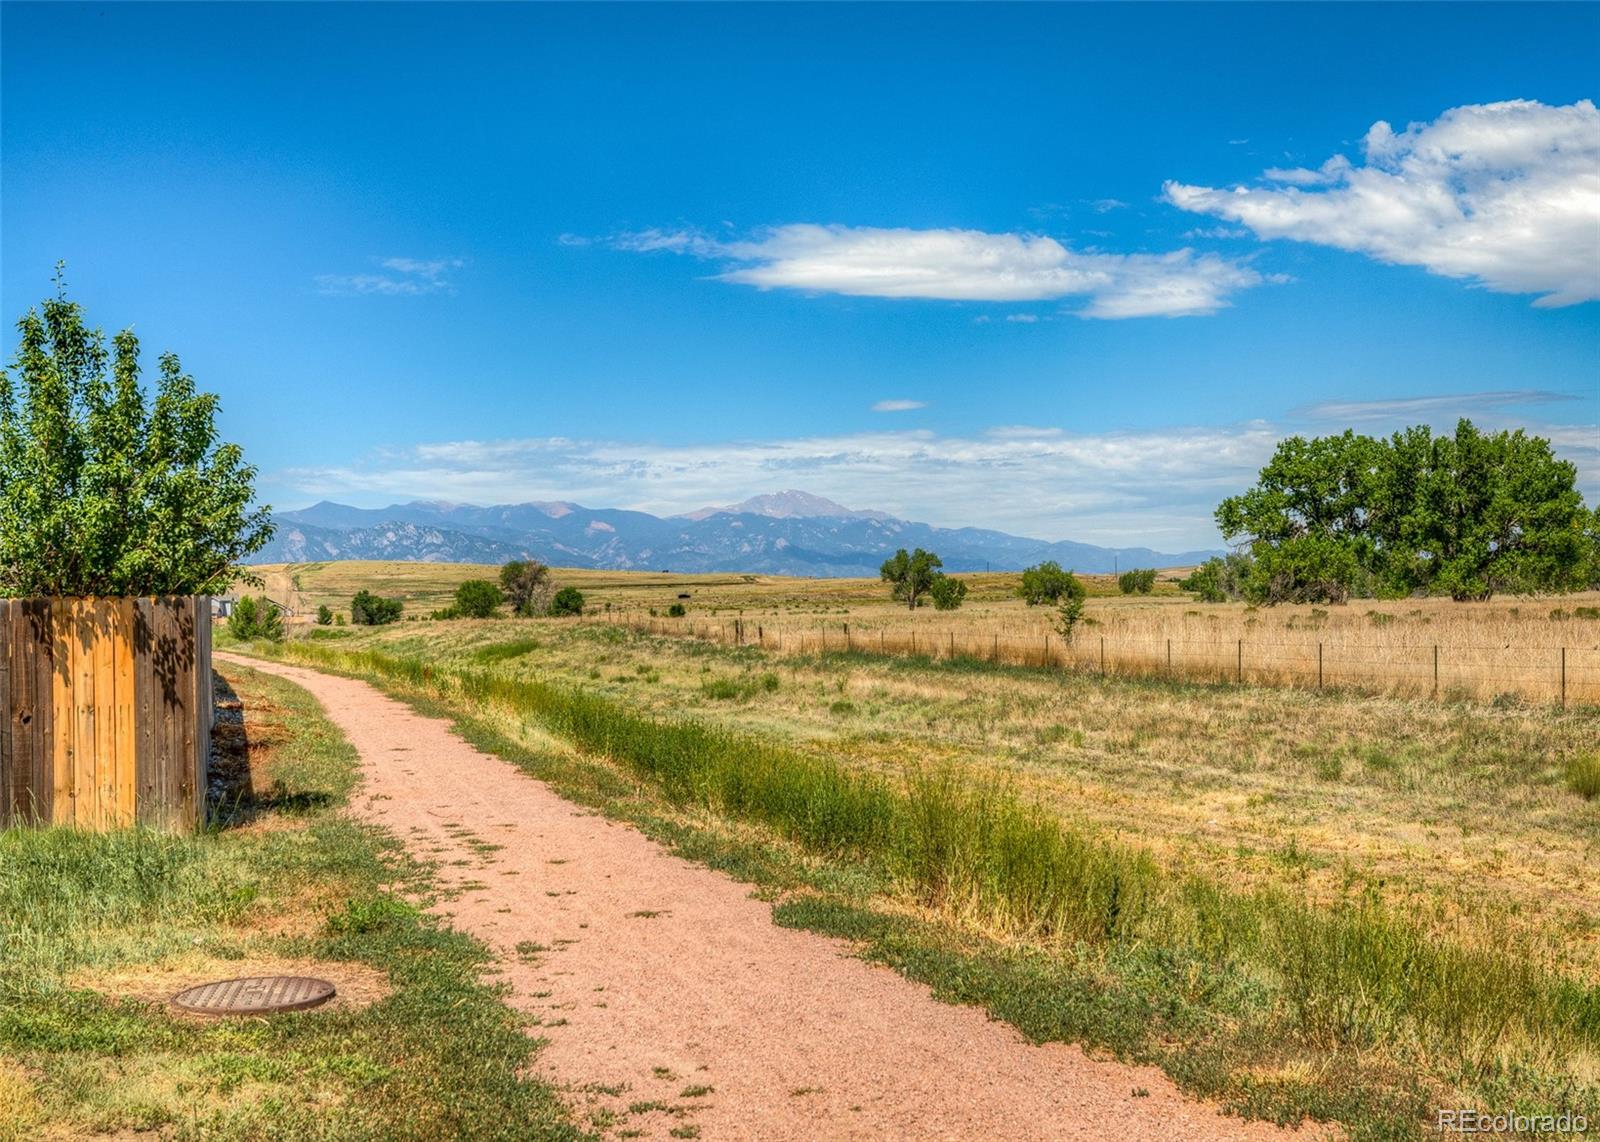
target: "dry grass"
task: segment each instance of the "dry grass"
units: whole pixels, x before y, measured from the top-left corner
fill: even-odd
[[[1175,871],[1205,869],[1237,887],[1279,886],[1325,901],[1363,886],[1414,912],[1441,931],[1488,946],[1515,932],[1531,956],[1600,978],[1600,890],[1591,870],[1600,848],[1600,812],[1569,785],[1569,768],[1593,754],[1600,727],[1596,712],[1244,687],[1212,687],[856,655],[787,656],[555,619],[401,625],[347,637],[339,646],[376,648],[528,679],[564,680],[662,716],[684,712],[897,776],[944,763],[1048,804],[1065,819],[1136,841]]]
[[[1442,599],[1354,602],[1340,607],[1204,605],[1177,591],[1169,571],[1153,596],[1121,597],[1111,576],[1091,576],[1087,620],[1070,646],[1055,630],[1052,609],[1027,606],[1014,596],[1020,576],[1006,573],[968,575],[969,602],[960,612],[912,611],[892,604],[882,583],[861,579],[805,579],[749,575],[692,575],[560,569],[554,579],[586,592],[589,619],[788,654],[850,649],[898,656],[965,657],[1019,665],[1054,665],[1114,673],[1319,688],[1345,687],[1400,695],[1600,705],[1600,592],[1538,600],[1512,598],[1465,605]],[[260,567],[271,593],[307,616],[323,603],[339,610],[361,588],[405,599],[412,620],[447,605],[456,584],[468,578],[494,578],[497,567],[463,564],[348,562]],[[665,618],[668,607],[681,601],[690,613],[682,619]]]

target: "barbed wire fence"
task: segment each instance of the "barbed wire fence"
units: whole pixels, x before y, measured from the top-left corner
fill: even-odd
[[[1600,704],[1600,639],[1578,639],[1562,644],[1427,642],[1362,642],[1346,637],[1293,639],[1248,637],[1146,637],[1087,629],[1068,639],[1055,631],[1027,634],[979,632],[946,626],[893,627],[838,620],[799,624],[793,621],[733,617],[722,620],[662,617],[631,612],[601,612],[587,619],[659,636],[695,639],[730,646],[748,646],[782,656],[846,653],[940,661],[962,660],[1113,675],[1312,689],[1343,689],[1447,700],[1524,700],[1566,707]]]

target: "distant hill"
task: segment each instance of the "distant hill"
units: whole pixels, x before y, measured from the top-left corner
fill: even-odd
[[[299,510],[276,513],[277,535],[252,561],[262,563],[363,559],[491,563],[530,556],[560,566],[688,572],[736,572],[824,577],[872,576],[897,547],[936,550],[948,571],[1016,570],[1047,559],[1081,572],[1102,573],[1119,568],[1185,566],[1222,553],[1214,550],[1165,553],[1141,547],[1108,548],[1068,541],[1049,542],[978,528],[943,528],[897,519],[883,512],[852,510],[810,493],[790,490],[664,519],[644,512],[589,508],[561,501],[488,506],[421,501],[367,510],[326,501]]]

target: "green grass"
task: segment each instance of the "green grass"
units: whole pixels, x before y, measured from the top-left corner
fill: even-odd
[[[1600,796],[1600,754],[1590,754],[1572,760],[1568,765],[1566,774],[1568,787],[1586,800],[1593,800]]]
[[[229,799],[214,829],[193,838],[136,830],[99,834],[57,829],[0,832],[0,1138],[149,1131],[176,1138],[577,1138],[549,1086],[524,1076],[537,1043],[524,1035],[519,1017],[477,975],[489,958],[481,945],[429,918],[394,889],[425,896],[431,889],[424,870],[406,860],[394,840],[337,813],[355,783],[355,755],[305,691],[253,671],[228,669],[242,700],[265,792]],[[195,1021],[175,1018],[158,1002],[119,997],[114,980],[168,966],[237,975],[257,959],[359,963],[388,990],[369,1006],[242,1020]]]
[[[930,765],[904,783],[761,737],[689,719],[653,719],[591,693],[469,669],[446,670],[412,658],[289,644],[281,654],[415,688],[456,708],[541,726],[653,788],[671,807],[759,826],[831,872],[790,874],[813,887],[833,879],[833,898],[800,922],[827,931],[842,900],[854,917],[878,915],[872,900],[900,900],[934,919],[881,955],[915,979],[971,979],[971,997],[1035,1036],[1095,1043],[1159,1063],[1184,1085],[1254,1114],[1285,1120],[1308,1115],[1344,1121],[1359,1138],[1414,1137],[1439,1089],[1473,1099],[1512,1098],[1517,1106],[1600,1113],[1600,1087],[1566,1073],[1567,1063],[1600,1051],[1600,989],[1551,974],[1515,952],[1466,947],[1428,933],[1369,893],[1353,892],[1327,906],[1313,905],[1282,889],[1232,890],[1200,874],[1171,875],[1144,851],[1092,830],[1064,827],[1056,815],[1009,792]],[[647,824],[755,879],[772,874],[763,848],[696,841],[636,808]],[[614,809],[629,796],[596,769],[575,782],[590,798]],[[884,936],[871,927],[854,936],[876,949]],[[490,747],[518,757],[504,739]]]

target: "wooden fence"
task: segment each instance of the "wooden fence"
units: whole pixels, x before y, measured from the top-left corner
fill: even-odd
[[[212,712],[210,604],[207,597],[0,599],[0,825],[52,824],[101,829],[139,824],[188,831],[203,825]]]

